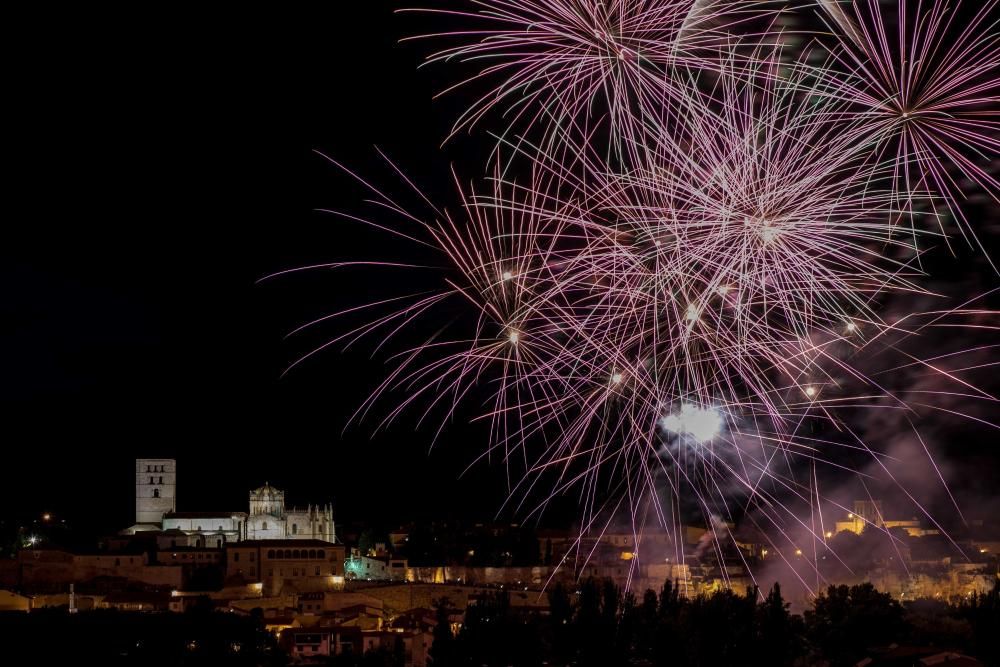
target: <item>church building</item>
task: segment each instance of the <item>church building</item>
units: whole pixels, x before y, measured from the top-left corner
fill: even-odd
[[[253,540],[295,539],[337,542],[331,505],[309,505],[304,509],[286,508],[284,492],[267,483],[249,493],[249,512],[178,512],[176,505],[176,461],[171,459],[136,459],[136,524],[126,532],[132,533],[151,530],[161,531],[162,537],[175,547],[184,546],[217,548],[229,543]]]
[[[249,501],[250,512],[245,525],[245,533],[242,539],[251,540],[276,539],[312,539],[335,542],[334,524],[332,516],[332,506],[328,504],[322,507],[309,505],[303,510],[294,508],[286,510],[284,492],[266,484],[250,492]]]

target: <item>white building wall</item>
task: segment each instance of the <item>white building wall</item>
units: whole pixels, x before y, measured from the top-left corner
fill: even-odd
[[[286,527],[284,518],[265,514],[258,514],[247,518],[247,540],[285,539],[286,535],[285,530]]]
[[[164,517],[163,522],[163,530],[177,529],[184,531],[193,531],[209,533],[226,532],[238,533],[240,524],[244,520],[241,516],[222,515],[217,517],[190,518],[186,517]]]
[[[330,542],[335,542],[335,531],[331,506],[322,507],[318,506],[310,506],[305,510],[294,509],[288,512],[285,518],[286,539],[315,539]]]

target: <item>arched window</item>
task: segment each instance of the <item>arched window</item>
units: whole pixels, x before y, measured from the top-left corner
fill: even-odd
[[[318,558],[324,559],[325,557],[325,551],[323,550],[318,550],[317,554]]]
[[[218,531],[222,532],[223,531],[223,527],[224,526],[220,525],[219,524]]]
[[[286,549],[285,551],[284,549],[284,558],[290,558],[292,557],[292,553],[291,550]]]
[[[316,558],[316,550],[311,550],[313,549],[309,550],[308,555],[309,558],[312,559]]]
[[[266,520],[265,522],[262,522],[262,524],[261,529],[265,531],[269,528],[268,527]]]
[[[197,540],[196,545],[198,548],[202,548],[204,545],[204,539],[199,537]]]
[[[217,548],[221,548],[222,546],[222,539],[217,539],[216,542],[216,546]]]
[[[272,548],[272,550],[268,550],[267,555],[268,558],[271,559],[275,558],[275,552]]]
[[[292,524],[292,534],[295,535],[297,534],[297,524]]]
[[[159,489],[154,489],[153,492],[153,497],[155,498],[159,498],[160,496],[160,494]]]
[[[176,548],[176,539],[172,539],[171,542],[171,548]]]
[[[298,550],[293,550],[292,554],[292,558],[298,559],[299,557],[300,559],[300,551]]]

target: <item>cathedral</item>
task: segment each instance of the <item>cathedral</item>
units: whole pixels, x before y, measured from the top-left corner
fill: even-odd
[[[126,532],[157,530],[169,536],[174,546],[220,547],[224,544],[249,540],[308,539],[336,542],[336,537],[331,505],[309,505],[304,509],[286,508],[284,492],[267,483],[249,493],[249,512],[178,512],[176,506],[176,462],[171,459],[136,459],[136,524]]]
[[[285,509],[284,492],[266,484],[250,492],[249,501],[250,512],[245,524],[246,528],[243,539],[255,540],[268,539],[316,539],[331,542],[335,541],[332,506],[328,504],[322,507],[310,505],[304,510]]]

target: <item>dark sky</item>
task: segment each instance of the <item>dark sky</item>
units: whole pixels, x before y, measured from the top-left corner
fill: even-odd
[[[72,514],[84,507],[104,515],[112,528],[132,520],[134,457],[149,455],[176,456],[180,467],[179,504],[185,509],[246,509],[246,490],[267,480],[286,488],[293,502],[336,501],[338,514],[457,513],[491,516],[498,496],[476,491],[493,476],[478,474],[467,483],[454,483],[472,451],[457,443],[428,458],[429,436],[400,427],[371,443],[365,425],[341,435],[347,415],[365,398],[366,378],[376,377],[383,365],[360,354],[329,353],[284,379],[278,376],[304,347],[282,340],[287,331],[368,289],[325,274],[254,284],[271,271],[378,251],[375,237],[313,209],[357,203],[358,187],[312,151],[321,150],[366,173],[381,168],[376,143],[414,173],[439,175],[423,184],[434,194],[434,182],[447,182],[448,157],[438,148],[447,117],[430,99],[442,81],[416,71],[420,50],[396,44],[406,32],[406,19],[393,14],[387,2],[336,3],[324,12],[231,11],[39,14],[19,22],[23,45],[6,98],[9,117],[8,189],[17,205],[7,208],[0,282],[0,367],[4,441],[0,507],[30,513],[45,509]]]
[[[468,142],[439,148],[456,107],[430,99],[452,79],[440,68],[416,71],[425,49],[396,41],[417,31],[415,19],[393,15],[389,1],[325,2],[326,10],[218,9],[159,14],[150,9],[42,11],[9,23],[19,42],[5,94],[8,191],[0,267],[0,399],[4,451],[0,508],[25,515],[50,510],[102,529],[117,529],[133,519],[133,459],[147,454],[179,458],[181,510],[245,510],[247,490],[268,480],[288,490],[291,502],[336,502],[338,519],[457,515],[490,518],[504,491],[499,470],[481,467],[461,482],[455,478],[478,451],[484,434],[475,428],[455,427],[440,450],[428,456],[429,434],[405,423],[370,441],[371,425],[342,432],[347,418],[385,367],[360,349],[355,354],[327,353],[281,380],[280,373],[311,341],[283,341],[288,330],[367,294],[391,293],[396,285],[320,273],[255,284],[264,274],[306,264],[377,255],[386,240],[313,209],[353,206],[362,196],[357,186],[313,151],[323,151],[363,173],[390,176],[374,149],[377,144],[416,177],[432,197],[448,197],[448,164],[455,159],[478,164]],[[995,467],[996,454],[981,460]]]

